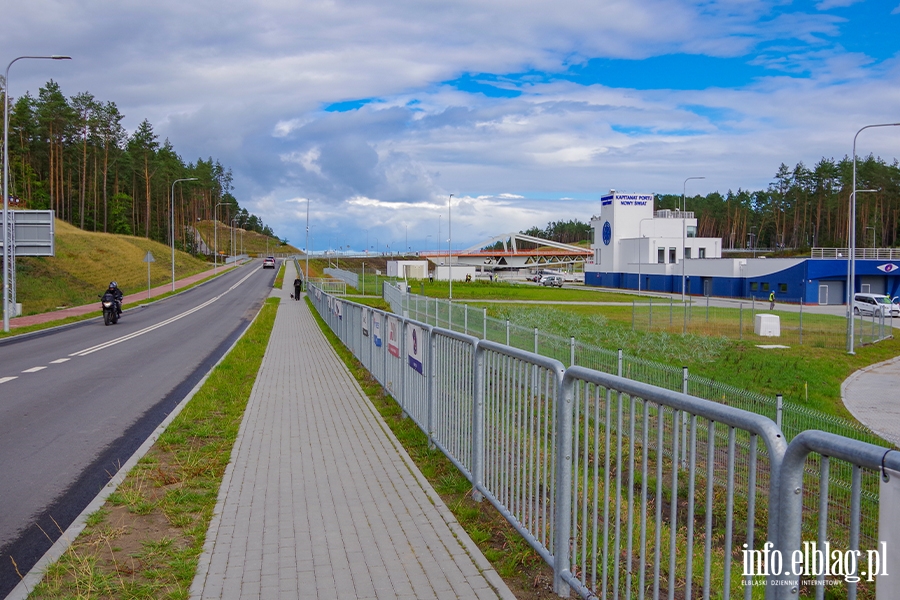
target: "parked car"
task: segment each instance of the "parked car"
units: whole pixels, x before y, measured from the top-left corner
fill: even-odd
[[[854,297],[853,313],[859,315],[870,315],[890,317],[900,317],[900,305],[891,302],[891,299],[886,295],[866,293],[857,293]]]
[[[275,258],[270,256],[263,259],[263,267],[264,269],[269,268],[275,269],[276,267],[276,263]]]
[[[556,275],[544,275],[540,281],[540,285],[547,286],[556,286],[562,288],[564,280],[562,276]]]

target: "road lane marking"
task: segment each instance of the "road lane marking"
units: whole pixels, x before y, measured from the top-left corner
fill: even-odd
[[[58,364],[66,362],[72,359],[69,358],[62,358],[53,361],[52,360],[50,364]]]
[[[6,377],[0,378],[0,384],[10,381],[11,381],[18,378],[18,376],[8,376],[10,377]]]
[[[40,371],[47,368],[46,366],[38,366],[22,371],[22,373],[32,373]]]
[[[80,356],[85,356],[92,353],[118,344],[153,331],[190,315],[212,304],[225,295],[236,288],[244,282],[257,271],[253,270],[244,277],[221,294],[185,312],[130,334],[82,350],[69,355],[69,357]]]

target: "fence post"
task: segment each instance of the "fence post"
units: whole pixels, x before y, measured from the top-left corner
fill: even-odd
[[[708,295],[706,298],[706,322],[709,323],[709,306],[710,298]]]
[[[474,377],[472,423],[472,471],[473,499],[478,502],[483,500],[482,490],[484,479],[484,396],[485,364],[483,351],[476,342],[473,361]]]
[[[570,588],[561,575],[569,571],[570,553],[572,490],[572,479],[573,411],[574,381],[563,378],[558,385],[558,399],[556,412],[557,428],[556,471],[556,496],[554,522],[554,593],[561,597],[569,597]]]
[[[465,303],[463,304],[464,308],[464,334],[468,335],[468,305],[469,304]]]
[[[447,305],[448,303],[448,325],[447,329],[453,331],[452,320],[452,301],[448,300]]]
[[[743,329],[742,325],[743,307],[743,302],[740,303],[739,314],[739,339],[743,340]]]
[[[649,297],[649,322],[648,331],[652,331],[652,315],[653,311],[652,306],[652,297]]]
[[[484,308],[483,309],[483,339],[487,340],[487,311],[486,307]]]
[[[506,321],[506,345],[509,346],[510,344],[510,322],[508,318]]]
[[[617,352],[617,375],[622,378],[623,375],[623,351],[620,347]]]
[[[803,343],[803,305],[804,303],[801,297],[800,304],[799,327],[799,344],[802,345]]]
[[[427,412],[428,446],[432,451],[435,447],[433,436],[434,436],[434,423],[435,385],[436,343],[433,330],[429,328],[428,332],[429,336],[428,379],[427,391],[426,395],[427,401]]]
[[[571,335],[570,340],[570,366],[575,366],[575,337]]]
[[[687,413],[684,411],[679,411],[682,417],[681,446],[681,468],[686,470],[687,466]],[[682,393],[686,395],[688,394],[689,370],[687,366],[683,366],[682,381]]]
[[[539,331],[537,327],[535,327],[534,330],[534,353],[538,355],[538,341]]]
[[[401,338],[398,342],[400,347],[400,403],[402,411],[401,418],[406,419],[408,415],[406,407],[407,403],[406,398],[406,377],[407,365],[405,364],[407,360],[406,337],[408,323],[406,318],[402,318],[400,330]]]
[[[779,429],[782,429],[783,405],[783,394],[776,394],[776,424]]]
[[[633,332],[635,329],[635,318],[636,304],[636,300],[633,300],[632,321],[631,323],[632,329]]]

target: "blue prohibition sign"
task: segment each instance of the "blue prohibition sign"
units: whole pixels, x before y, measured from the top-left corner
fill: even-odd
[[[611,226],[608,221],[604,223],[602,230],[602,237],[604,245],[609,245],[611,241]]]

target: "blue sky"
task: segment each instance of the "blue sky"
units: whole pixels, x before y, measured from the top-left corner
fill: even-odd
[[[36,90],[52,76],[69,96],[85,90],[119,105],[131,129],[145,118],[187,158],[214,156],[233,169],[239,201],[295,244],[304,247],[306,208],[309,201],[313,249],[373,246],[428,248],[446,242],[447,197],[453,193],[454,246],[462,247],[502,233],[562,219],[588,219],[599,212],[599,196],[610,188],[637,192],[680,193],[686,177],[705,176],[687,184],[689,194],[766,187],[782,162],[791,165],[850,154],[854,132],[867,123],[900,122],[900,1],[827,0],[812,2],[726,0],[721,2],[576,0],[453,0],[426,4],[419,0],[318,2],[275,0],[241,2],[160,0],[147,7],[102,0],[34,0],[5,8],[4,19],[13,23],[0,41],[3,56],[62,53],[74,56],[72,63],[17,63],[12,74],[12,96]],[[900,130],[867,131],[860,139],[860,151],[892,159],[900,155]]]

